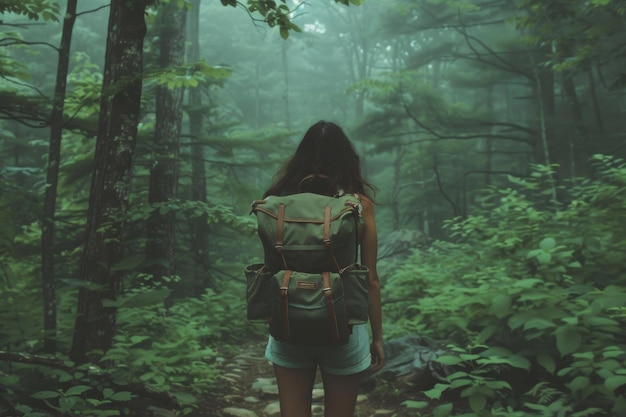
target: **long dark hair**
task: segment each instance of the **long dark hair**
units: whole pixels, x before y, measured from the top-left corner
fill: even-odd
[[[360,159],[347,136],[337,124],[331,122],[319,121],[308,129],[293,155],[276,175],[274,184],[264,193],[264,197],[271,195],[287,195],[305,191],[333,195],[339,192],[348,193],[358,193],[372,198],[375,188],[363,178],[361,172]],[[366,192],[367,188],[371,193]]]

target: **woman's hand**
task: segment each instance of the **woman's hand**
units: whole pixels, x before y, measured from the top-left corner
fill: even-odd
[[[372,364],[369,370],[374,372],[380,370],[384,365],[385,358],[384,353],[382,341],[372,342],[370,346],[370,350],[372,359]]]

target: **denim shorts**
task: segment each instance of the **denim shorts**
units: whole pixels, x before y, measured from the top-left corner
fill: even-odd
[[[339,346],[309,346],[286,343],[276,340],[270,335],[264,356],[276,365],[292,369],[307,369],[319,366],[322,371],[336,375],[349,375],[358,373],[368,369],[371,364],[371,357],[367,324],[353,326],[352,333],[347,344]]]

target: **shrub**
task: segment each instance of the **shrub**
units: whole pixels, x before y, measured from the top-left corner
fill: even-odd
[[[626,415],[626,334],[626,272],[623,261],[626,250],[626,166],[622,161],[596,155],[593,160],[598,178],[576,180],[567,188],[553,188],[549,167],[536,167],[531,178],[525,181],[510,179],[514,188],[491,190],[483,197],[483,212],[464,219],[457,219],[447,225],[456,243],[437,242],[428,250],[415,252],[389,281],[385,290],[385,299],[390,321],[399,323],[394,332],[418,332],[449,344],[450,353],[437,359],[455,370],[443,383],[426,392],[429,397],[438,398],[447,391],[468,399],[471,415],[540,415],[545,416]],[[440,410],[438,416],[452,413],[451,406]],[[556,194],[564,204],[551,198]]]

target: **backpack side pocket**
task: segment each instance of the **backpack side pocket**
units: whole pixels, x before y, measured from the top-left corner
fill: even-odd
[[[369,313],[369,295],[368,278],[369,268],[359,264],[354,264],[342,270],[340,274],[342,283],[345,300],[347,307],[348,322],[350,325],[363,324],[368,323]]]
[[[273,275],[265,265],[261,264],[254,264],[245,267],[245,273],[247,285],[246,289],[247,311],[247,318],[249,322],[264,323],[269,322],[272,313],[271,304],[271,280]]]

